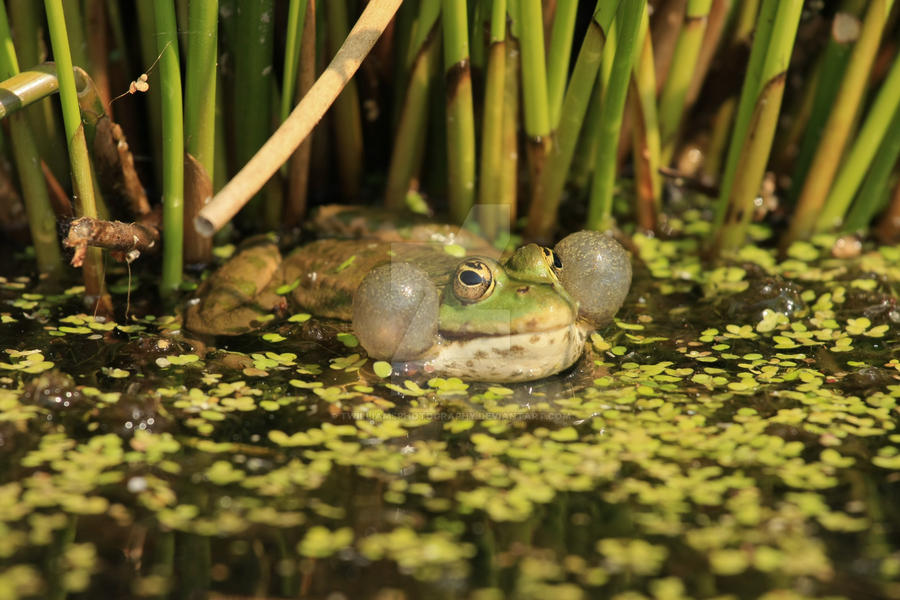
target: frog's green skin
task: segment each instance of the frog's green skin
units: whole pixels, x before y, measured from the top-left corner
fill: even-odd
[[[448,238],[441,232],[437,241],[451,243],[350,240],[320,240],[294,250],[283,260],[275,244],[265,239],[249,244],[204,283],[186,310],[186,327],[195,332],[213,334],[240,334],[259,328],[273,311],[295,309],[353,322],[357,335],[371,357],[420,364],[425,372],[474,380],[503,382],[533,380],[558,372],[573,364],[582,353],[585,338],[597,324],[579,314],[579,304],[564,288],[552,263],[554,254],[533,244],[518,249],[502,264],[484,256],[491,250],[479,240]],[[398,265],[403,266],[426,292],[427,299],[406,313],[391,304],[391,290],[384,291],[369,278],[366,286],[359,288],[368,274],[382,271],[382,285],[396,285]],[[458,297],[459,276],[472,263],[490,271],[493,281],[490,292],[476,299]],[[428,240],[426,228],[413,237]],[[433,307],[434,315],[427,317],[426,305]],[[478,255],[476,263],[466,260]]]

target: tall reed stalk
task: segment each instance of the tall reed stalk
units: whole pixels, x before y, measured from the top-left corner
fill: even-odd
[[[694,73],[705,31],[712,0],[688,0],[681,31],[674,49],[671,67],[662,90],[659,102],[659,124],[663,162],[668,163],[672,155],[683,116],[686,96]]]
[[[804,126],[800,143],[794,163],[792,175],[792,183],[787,195],[789,204],[795,204],[800,193],[825,129],[827,119],[839,90],[853,46],[858,38],[860,25],[857,17],[862,13],[864,0],[849,0],[833,18],[829,40],[810,78],[808,87],[812,105]]]
[[[92,170],[79,108],[73,68],[68,42],[66,27],[61,0],[44,0],[49,34],[57,69],[60,100],[75,190],[77,216],[97,218],[98,214],[95,198]],[[108,315],[112,312],[111,302],[105,288],[103,257],[100,248],[88,248],[83,262],[83,273],[85,285],[85,299],[97,313]]]
[[[334,124],[336,137],[341,193],[346,200],[351,201],[358,196],[363,170],[363,142],[362,121],[359,104],[359,95],[356,80],[351,79],[341,93],[333,106]],[[342,0],[328,0],[324,2],[329,54],[333,56],[346,37],[350,29],[346,3]]]
[[[389,208],[398,209],[404,206],[410,183],[421,165],[425,147],[429,95],[433,89],[434,77],[439,71],[441,43],[440,26],[438,20],[440,12],[440,0],[423,0],[416,26],[415,38],[411,41],[416,52],[411,61],[410,76],[399,119],[388,175],[385,197],[385,203]]]
[[[543,193],[541,187],[541,176],[544,169],[546,158],[552,146],[552,127],[548,101],[547,78],[544,44],[543,19],[540,0],[518,0],[519,39],[521,54],[521,66],[522,98],[524,118],[524,127],[532,193],[532,204],[540,204]]]
[[[846,156],[842,159],[840,169],[816,223],[816,231],[830,231],[839,228],[850,205],[888,131],[884,124],[890,122],[900,107],[900,57],[895,57],[892,67],[869,110],[852,146]]]
[[[853,50],[837,97],[830,114],[810,168],[811,176],[806,177],[788,231],[782,239],[782,247],[786,248],[792,241],[807,238],[814,230],[839,164],[861,102],[871,67],[881,39],[882,33],[893,4],[893,0],[871,0],[859,37]]]
[[[567,177],[571,167],[579,137],[584,127],[585,118],[593,95],[602,89],[602,82],[597,81],[604,49],[619,3],[598,0],[593,17],[581,45],[565,96],[557,133],[557,142],[548,158],[548,163],[542,175],[543,180],[541,188],[543,194],[540,201],[531,204],[525,238],[543,241],[550,241],[556,226],[558,209]]]
[[[495,0],[492,5],[490,34],[487,63],[486,88],[484,98],[484,114],[482,122],[481,157],[478,201],[482,208],[479,214],[482,230],[489,239],[493,239],[500,231],[509,226],[510,207],[502,203],[499,190],[502,179],[496,175],[502,171],[504,156],[503,132],[504,128],[504,111],[509,109],[504,107],[504,92],[506,81],[506,17],[507,5],[506,0]]]
[[[762,62],[758,79],[748,77],[745,81],[745,89],[742,95],[747,92],[747,86],[755,85],[756,89],[751,91],[754,100],[752,113],[746,129],[752,133],[745,136],[734,161],[735,171],[730,188],[722,190],[721,199],[727,197],[727,209],[723,225],[718,231],[717,247],[718,251],[734,251],[745,243],[746,231],[754,211],[754,201],[758,194],[770,153],[779,114],[788,68],[803,4],[802,0],[764,0],[761,14],[774,14],[771,30],[766,38],[765,56]],[[739,148],[733,143],[732,149]]]
[[[617,26],[617,44],[610,75],[608,88],[605,94],[600,115],[600,136],[596,159],[586,226],[590,229],[607,229],[611,224],[612,201],[615,185],[617,150],[627,89],[637,48],[641,17],[646,5],[646,0],[638,0],[631,2],[622,2],[619,6],[616,18]]]
[[[234,102],[236,109],[233,115],[233,124],[235,135],[235,157],[240,168],[247,163],[268,138],[271,131],[272,121],[273,64],[274,0],[248,0],[237,3],[238,11],[235,23],[235,45],[241,50],[235,53],[234,76]],[[263,220],[268,227],[277,228],[281,222],[281,208],[273,198],[259,193],[252,201],[248,217],[254,216]]]
[[[186,159],[191,168],[190,184],[185,191],[185,221],[190,224],[211,196],[215,164],[215,119],[217,78],[218,0],[189,3],[187,59],[184,116]],[[189,263],[207,262],[210,258],[212,239],[198,234],[192,225],[185,230],[184,243],[184,258]]]
[[[574,35],[578,4],[578,0],[558,0],[552,24],[552,32],[547,60],[547,90],[550,121],[554,128],[559,124],[570,65],[570,59]]]
[[[54,279],[61,274],[63,267],[62,257],[56,233],[56,222],[40,165],[40,158],[37,145],[25,115],[21,111],[9,115],[11,145],[24,201],[38,269],[43,274]],[[11,42],[11,35],[5,6],[0,3],[0,40],[5,41],[0,47],[0,80],[5,80],[20,72],[16,52]]]
[[[844,222],[841,227],[842,231],[854,232],[863,231],[886,203],[890,192],[892,173],[897,165],[900,157],[900,106],[895,111],[888,125],[863,183]]]
[[[179,289],[182,279],[183,247],[184,141],[182,102],[182,91],[175,12],[173,0],[154,0],[154,12],[161,84],[162,161],[163,223],[163,261],[160,288],[163,295],[171,295]]]
[[[462,223],[467,217],[474,203],[475,193],[475,167],[476,161],[474,116],[468,42],[466,3],[458,0],[442,0],[444,63],[447,92],[447,141],[448,194],[451,218],[455,223]]]
[[[285,44],[284,65],[283,70],[279,119],[280,123],[285,120],[292,109],[294,96],[293,92],[297,84],[298,64],[302,60],[300,52],[303,31],[306,15],[308,0],[290,0],[287,25],[287,38]]]
[[[649,16],[645,10],[641,21],[639,54],[635,62],[631,86],[630,102],[632,106],[633,160],[635,175],[635,213],[639,228],[651,231],[655,229],[661,209],[662,185],[659,170],[661,163],[661,146],[657,112],[655,70],[653,63],[653,51],[649,28]]]

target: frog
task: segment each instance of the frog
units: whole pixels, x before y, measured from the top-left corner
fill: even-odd
[[[552,248],[530,243],[501,256],[488,242],[466,230],[447,225],[423,223],[403,229],[353,230],[351,239],[318,239],[282,255],[276,240],[260,237],[249,242],[201,284],[185,309],[185,327],[196,334],[239,335],[263,328],[274,315],[299,310],[348,323],[369,358],[390,362],[396,372],[422,371],[430,376],[457,377],[464,380],[502,383],[530,381],[548,377],[571,367],[583,354],[586,338],[599,327],[610,322],[627,297],[632,275],[630,255],[611,235],[595,231],[580,231],[567,235]]]

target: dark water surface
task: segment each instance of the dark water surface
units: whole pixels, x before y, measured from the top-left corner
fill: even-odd
[[[900,308],[900,249],[870,248],[851,261],[829,258],[829,240],[793,246],[789,259],[777,264],[771,251],[749,246],[728,266],[705,268],[695,256],[695,240],[665,242],[636,237],[641,258],[631,294],[618,319],[592,339],[588,355],[571,371],[533,384],[493,385],[388,375],[375,368],[337,323],[301,318],[207,348],[180,337],[178,316],[124,318],[125,290],[117,288],[118,324],[83,315],[76,288],[49,294],[30,278],[0,277],[0,598],[556,598],[900,598]],[[142,313],[140,288],[134,291],[137,315]]]

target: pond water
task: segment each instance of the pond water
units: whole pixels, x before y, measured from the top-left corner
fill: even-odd
[[[133,290],[135,316],[124,318],[126,274],[113,275],[120,322],[105,322],[82,313],[78,287],[49,293],[28,276],[0,279],[0,598],[536,598],[900,598],[900,308],[900,249],[867,247],[855,260],[831,259],[829,238],[793,245],[786,260],[777,263],[773,251],[748,245],[732,263],[712,269],[697,259],[697,240],[689,236],[671,242],[636,236],[635,284],[616,321],[591,338],[587,356],[566,373],[532,384],[489,385],[442,379],[406,379],[375,368],[340,324],[300,316],[209,349],[181,340],[177,315],[142,315],[140,300],[152,284]]]

